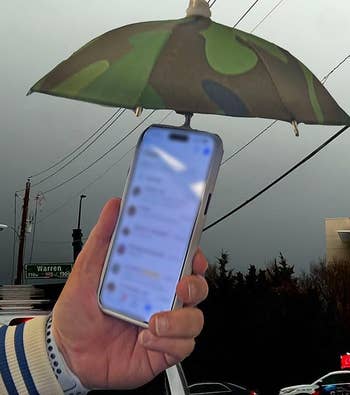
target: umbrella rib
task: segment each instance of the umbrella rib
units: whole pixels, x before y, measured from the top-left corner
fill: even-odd
[[[259,51],[254,44],[249,44],[252,45],[255,51],[255,52],[263,64],[272,83],[275,88],[279,98],[282,104],[286,111],[290,116],[290,121],[296,120],[294,114],[291,113],[286,105],[283,100],[279,90],[273,78],[268,65],[265,61],[263,57],[260,55]]]
[[[140,100],[143,95],[146,88],[149,84],[150,79],[154,69],[157,64],[159,60],[159,56],[166,45],[173,34],[173,31],[175,27],[176,29],[176,25],[172,27],[171,32],[169,35],[169,37],[165,41],[159,50],[157,56],[156,55],[156,60],[152,67],[152,68],[147,78],[147,82],[144,86],[144,87],[141,91],[137,100],[136,108],[139,107],[143,107],[141,103],[140,104]],[[154,105],[152,108],[154,109]]]
[[[271,123],[254,137],[245,144],[245,145],[238,149],[232,154],[224,160],[222,161],[221,165],[223,165],[230,160],[258,138],[262,135],[276,123],[279,121],[277,120],[276,120]],[[350,55],[348,55],[340,62],[329,72],[324,76],[321,82],[324,85],[331,74],[335,72],[349,57],[350,59]]]

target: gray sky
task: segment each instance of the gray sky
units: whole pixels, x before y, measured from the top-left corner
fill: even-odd
[[[135,22],[183,17],[188,4],[188,0],[130,0],[126,1],[74,0],[38,0],[31,2],[20,0],[3,0],[0,15],[1,90],[0,127],[0,223],[14,224],[14,192],[24,187],[27,177],[49,166],[73,150],[111,115],[115,109],[38,94],[26,97],[26,92],[41,77],[89,40],[111,29]],[[223,250],[229,251],[234,268],[245,271],[249,264],[263,265],[282,252],[297,271],[308,270],[310,263],[325,255],[324,217],[350,216],[349,153],[350,133],[346,132],[317,156],[257,200],[217,226],[203,234],[201,246],[211,262]],[[308,66],[320,80],[350,52],[349,0],[286,0],[254,33],[287,49]],[[272,129],[222,167],[208,217],[207,224],[229,211],[264,187],[333,134],[340,127],[300,125],[300,138],[295,137],[289,124],[278,122]],[[46,201],[39,212],[32,262],[68,262],[72,257],[71,229],[76,226],[80,191],[102,174],[134,145],[138,136],[148,124],[159,122],[169,112],[160,111],[119,147],[80,177],[45,196]],[[195,115],[192,127],[218,133],[223,139],[226,157],[242,146],[272,121],[261,119],[243,119],[209,115]],[[112,196],[121,196],[130,154],[85,191],[87,199],[83,201],[82,225],[84,236],[89,234],[105,201]],[[115,142],[141,121],[128,110],[117,124],[84,154],[56,176],[32,190],[32,210],[36,193],[49,189],[73,175],[100,156]],[[350,112],[350,93],[349,88],[350,64],[349,60],[329,78],[326,86],[337,102],[346,112]],[[232,26],[253,2],[218,0],[212,8],[212,20]],[[0,270],[0,283],[9,283],[11,278],[13,231],[0,232],[1,265]],[[261,0],[238,27],[249,32],[278,1]],[[177,125],[182,124],[182,118],[171,114],[166,123]],[[31,240],[27,238],[26,261],[30,258]],[[49,215],[64,204],[63,208]]]

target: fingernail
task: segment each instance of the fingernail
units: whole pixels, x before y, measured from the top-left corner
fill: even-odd
[[[168,329],[168,320],[163,316],[161,316],[156,318],[156,329],[157,335],[161,336],[162,335],[166,334],[166,333]]]

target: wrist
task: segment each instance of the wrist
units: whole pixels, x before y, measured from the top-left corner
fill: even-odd
[[[47,322],[46,331],[46,341],[47,351],[51,366],[53,371],[65,394],[74,395],[81,395],[86,394],[90,390],[83,386],[78,377],[72,372],[67,363],[56,342],[53,331],[52,322],[52,318],[50,315]]]

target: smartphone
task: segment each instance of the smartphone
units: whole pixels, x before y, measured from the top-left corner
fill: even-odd
[[[223,152],[223,145],[219,136],[213,133],[164,125],[152,125],[143,132],[138,141],[125,185],[120,213],[106,257],[98,292],[98,303],[103,312],[143,327],[147,327],[151,316],[155,313],[181,307],[181,303],[176,296],[176,286],[182,276],[191,274],[193,257],[197,249],[222,158]]]

